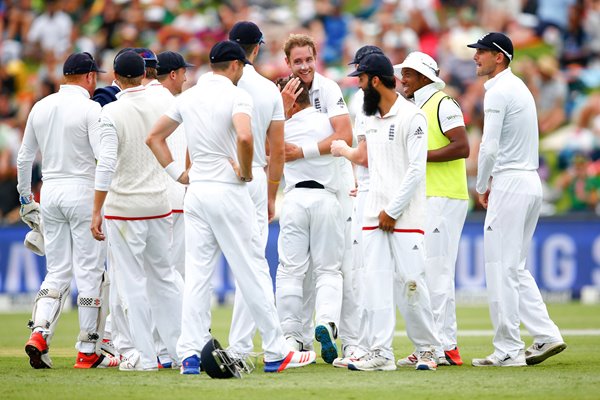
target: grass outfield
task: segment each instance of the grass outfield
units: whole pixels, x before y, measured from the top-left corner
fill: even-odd
[[[563,332],[569,347],[562,353],[537,366],[518,368],[474,368],[469,365],[472,358],[485,356],[492,352],[491,337],[487,332],[473,332],[491,329],[487,308],[483,306],[462,307],[458,310],[459,340],[465,365],[461,367],[441,367],[434,372],[401,369],[391,372],[357,372],[334,368],[318,358],[316,365],[277,374],[264,374],[260,364],[255,372],[241,380],[212,380],[205,374],[198,376],[182,376],[175,370],[162,370],[157,373],[120,372],[116,369],[104,370],[76,370],[72,368],[75,358],[74,340],[78,332],[76,312],[70,312],[63,315],[51,347],[54,370],[35,370],[30,367],[23,347],[29,333],[25,325],[30,315],[22,314],[0,314],[0,399],[192,399],[220,399],[269,400],[318,398],[323,399],[474,399],[497,398],[526,399],[600,399],[600,306],[586,306],[573,303],[550,305],[550,314]],[[225,345],[231,312],[227,306],[213,310],[213,333]],[[396,357],[406,356],[412,350],[407,338],[401,334],[396,336],[394,343]],[[531,338],[525,337],[526,345],[530,344]]]

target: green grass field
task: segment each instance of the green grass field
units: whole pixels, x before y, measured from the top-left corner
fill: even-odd
[[[491,330],[486,306],[460,307],[458,311],[459,329],[465,333],[458,338],[465,365],[458,367],[441,367],[435,372],[401,369],[391,372],[357,372],[333,368],[318,358],[316,365],[277,374],[264,374],[259,364],[256,371],[240,380],[212,380],[205,374],[198,376],[182,376],[175,370],[162,370],[157,373],[120,372],[116,369],[90,370],[76,370],[72,368],[76,353],[74,342],[78,332],[76,312],[70,312],[63,315],[50,350],[54,365],[53,370],[35,370],[30,367],[23,347],[29,333],[25,325],[30,315],[22,314],[0,314],[0,399],[189,399],[193,398],[208,399],[312,399],[475,399],[498,398],[525,399],[600,399],[600,310],[600,306],[586,306],[574,303],[550,305],[550,314],[563,332],[569,347],[562,353],[537,366],[518,368],[474,368],[469,365],[472,358],[485,356],[492,352],[491,335],[475,336],[473,330]],[[225,345],[231,313],[229,306],[213,309],[213,333]],[[404,356],[413,350],[406,336],[398,335],[394,343],[396,357]],[[524,336],[528,346],[532,338]],[[402,333],[402,325],[399,321],[398,330]]]

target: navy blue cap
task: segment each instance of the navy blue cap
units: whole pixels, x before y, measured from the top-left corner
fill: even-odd
[[[354,58],[350,63],[349,61],[348,65],[359,64],[362,58],[367,55],[369,54],[378,53],[383,54],[383,52],[379,47],[372,45],[365,45],[358,49],[355,54]]]
[[[103,73],[107,71],[99,69],[93,57],[90,53],[86,52],[80,53],[74,53],[70,55],[66,60],[63,66],[63,75],[67,75],[86,74],[92,72],[101,72]]]
[[[352,77],[358,76],[363,73],[371,75],[383,77],[382,76],[394,77],[394,70],[393,66],[391,62],[384,54],[380,53],[372,53],[364,56],[357,65],[356,70],[348,75]]]
[[[158,54],[157,58],[158,60],[158,66],[157,71],[158,75],[164,75],[183,67],[187,68],[190,67],[194,67],[194,65],[186,62],[183,57],[178,53],[171,51],[165,51]]]
[[[115,58],[113,68],[115,73],[123,77],[129,78],[136,77],[144,75],[145,71],[145,63],[143,58],[139,54],[132,50],[127,51],[123,52]]]
[[[217,43],[212,48],[209,55],[210,59],[210,63],[216,63],[235,60],[239,60],[247,64],[252,64],[247,59],[244,51],[241,46],[237,43],[229,40],[225,40]]]
[[[512,42],[507,36],[502,33],[496,32],[490,32],[482,37],[475,43],[467,45],[467,47],[479,49],[492,50],[499,51],[505,54],[511,62],[514,54],[514,50]]]
[[[144,59],[146,67],[155,68],[157,68],[158,62],[158,61],[157,57],[155,53],[149,49],[145,48],[134,48],[136,49],[132,49],[137,53]]]
[[[250,44],[265,43],[263,34],[260,30],[257,25],[252,22],[248,21],[238,21],[232,28],[229,34],[229,39],[236,42],[240,44]]]

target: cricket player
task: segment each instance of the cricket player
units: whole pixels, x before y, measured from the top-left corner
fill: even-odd
[[[263,252],[266,247],[268,236],[268,225],[275,215],[275,202],[283,170],[284,156],[284,140],[283,131],[285,118],[282,99],[278,89],[273,83],[259,74],[253,65],[249,64],[244,66],[244,72],[238,83],[238,87],[246,91],[252,97],[253,105],[251,121],[254,151],[252,163],[252,170],[253,180],[247,184],[250,195],[255,208]],[[236,290],[229,339],[229,350],[245,355],[253,351],[253,338],[256,331],[256,326],[240,290]],[[247,59],[253,64],[260,52],[260,45],[264,43],[264,36],[257,25],[249,21],[239,21],[232,28],[229,34],[229,39],[239,44],[244,50]],[[269,146],[269,157],[267,162],[266,145],[267,141]]]
[[[102,355],[99,350],[99,339],[103,337],[104,321],[108,307],[107,280],[103,282],[104,268],[104,244],[94,241],[89,232],[92,216],[93,185],[98,138],[94,135],[100,112],[100,105],[89,99],[97,83],[97,73],[101,71],[90,53],[73,53],[66,59],[63,68],[65,82],[57,93],[48,96],[36,103],[29,114],[21,147],[17,156],[18,182],[17,186],[20,196],[22,220],[33,229],[43,234],[46,255],[47,273],[36,297],[29,327],[33,330],[25,348],[33,368],[52,368],[52,362],[49,356],[49,345],[66,299],[74,275],[79,292],[77,300],[80,332],[76,346],[78,353],[75,368],[113,367],[118,365],[118,360]],[[42,157],[42,179],[41,204],[34,201],[31,189],[32,163],[39,149]]]
[[[174,164],[166,140],[179,124],[184,124],[192,165],[189,175],[190,185],[185,198],[186,274],[182,315],[181,336],[178,342],[178,354],[182,361],[181,374],[200,374],[200,353],[205,344],[211,339],[210,322],[206,317],[210,311],[210,278],[214,270],[216,257],[221,249],[229,264],[263,339],[265,372],[279,372],[289,368],[301,367],[313,362],[316,357],[314,352],[291,352],[283,336],[273,301],[272,287],[255,211],[246,183],[252,181],[253,138],[251,126],[252,100],[249,94],[236,86],[244,72],[244,65],[249,63],[241,46],[233,41],[222,41],[214,45],[209,54],[213,74],[204,78],[177,98],[172,108],[159,119],[147,138],[147,143],[170,176],[183,182],[187,181],[187,172]]]
[[[412,100],[426,114],[428,130],[428,144],[426,174],[426,191],[427,199],[425,233],[425,275],[430,294],[436,332],[442,347],[435,349],[439,365],[463,365],[457,345],[457,331],[455,297],[455,267],[461,235],[468,209],[468,193],[465,158],[469,156],[469,145],[462,112],[457,102],[442,90],[446,85],[439,77],[439,67],[433,58],[423,52],[411,52],[402,63],[394,66],[396,76],[402,84],[405,97]],[[415,366],[419,357],[414,353],[398,361],[398,366]]]
[[[127,352],[119,351],[124,357],[119,367],[122,371],[158,371],[157,355],[152,333],[153,321],[172,358],[176,360],[176,341],[179,336],[181,308],[181,296],[180,279],[169,260],[172,226],[170,205],[168,200],[164,172],[144,143],[151,126],[163,112],[165,105],[161,98],[150,94],[141,83],[145,72],[145,61],[135,51],[127,51],[117,56],[114,62],[115,77],[122,89],[117,101],[108,104],[102,109],[100,121],[101,147],[95,181],[96,189],[92,222],[92,235],[101,242],[105,237],[102,227],[102,207],[104,207],[109,248],[108,257],[116,281],[135,349]]]
[[[297,79],[290,80],[282,92],[286,113],[291,109],[297,96],[300,81],[308,86],[311,104],[316,110],[327,115],[334,132],[328,137],[318,142],[309,142],[299,146],[290,143],[286,144],[286,163],[301,158],[311,158],[330,153],[331,141],[336,140],[344,140],[348,145],[352,145],[352,127],[347,107],[340,88],[335,82],[316,72],[317,53],[314,41],[310,36],[299,34],[291,34],[284,45],[286,62],[292,73]],[[312,329],[312,317],[314,309],[314,296],[312,292],[314,287],[313,274],[309,272],[304,285],[305,304],[303,320],[305,324],[302,347],[306,349],[312,348],[313,335],[325,351],[330,354],[337,353],[336,337],[338,328],[342,344],[342,355],[349,355],[353,353],[358,343],[358,307],[353,287],[351,231],[353,200],[348,193],[356,187],[351,165],[346,159],[341,158],[337,161],[340,164],[338,200],[342,208],[342,218],[344,222],[344,257],[342,262],[343,290],[342,308],[339,328],[328,325],[318,326]]]
[[[314,278],[316,337],[322,335],[329,336],[339,324],[343,283],[341,269],[344,247],[344,224],[337,195],[339,182],[339,162],[330,155],[300,159],[286,163],[284,169],[285,185],[280,224],[281,228],[278,242],[279,266],[277,270],[276,289],[277,307],[284,335],[302,341],[303,282],[311,264]],[[310,105],[307,85],[302,83],[298,95],[285,124],[285,142],[301,146],[306,143],[317,142],[331,135],[332,128],[328,118]],[[338,356],[336,348],[322,343],[321,356],[325,362],[332,363]],[[280,87],[286,86],[281,82]]]
[[[510,39],[502,33],[493,32],[487,34],[468,47],[477,49],[474,58],[477,75],[489,77],[485,84],[483,137],[479,152],[476,189],[479,194],[479,201],[487,211],[484,227],[484,257],[490,314],[495,333],[493,341],[495,351],[486,358],[472,359],[472,366],[521,366],[537,364],[567,348],[558,328],[550,318],[535,281],[525,266],[534,231],[539,217],[542,200],[541,182],[537,172],[539,136],[536,108],[533,96],[522,80],[514,75],[509,66],[514,54],[513,45]],[[521,321],[533,337],[533,343],[526,351],[520,335]]]
[[[439,343],[433,329],[433,321],[428,290],[424,279],[424,261],[425,173],[427,142],[427,123],[424,113],[396,92],[393,66],[385,55],[377,52],[364,56],[351,76],[359,76],[359,86],[364,92],[363,111],[367,117],[365,130],[366,142],[359,142],[359,153],[367,152],[370,182],[363,215],[364,267],[362,292],[365,340],[368,354],[348,364],[348,369],[362,371],[396,370],[392,345],[395,323],[395,303],[405,318],[407,334],[417,349],[418,359],[416,370],[435,370],[437,366],[434,349]]]

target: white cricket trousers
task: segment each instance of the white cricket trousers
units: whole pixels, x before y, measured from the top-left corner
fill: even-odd
[[[183,212],[173,212],[171,218],[172,216],[173,229],[171,251],[171,261],[176,271],[180,274],[182,278],[185,278],[185,236],[184,217]]]
[[[514,358],[525,345],[520,336],[520,323],[522,322],[537,343],[562,341],[562,337],[557,327],[550,318],[536,283],[531,274],[525,267],[526,261],[533,235],[539,216],[542,200],[542,187],[537,171],[508,171],[494,175],[491,186],[487,212],[484,224],[484,251],[486,276],[490,314],[495,333],[493,341],[495,350],[494,354],[501,359],[508,355]]]
[[[426,282],[430,293],[432,310],[434,318],[435,330],[441,343],[441,348],[436,349],[438,357],[444,355],[444,351],[454,349],[457,345],[457,331],[455,293],[455,267],[461,235],[468,209],[468,200],[454,199],[443,197],[427,197],[427,209],[425,229],[425,252],[426,256],[425,271]]]
[[[237,283],[261,334],[265,353],[265,361],[275,361],[283,359],[289,351],[280,327],[275,307],[271,280],[252,201],[245,185],[210,182],[193,182],[188,189],[184,203],[186,238],[186,276],[184,288],[181,337],[178,342],[178,354],[181,361],[192,355],[200,355],[201,350],[211,337],[210,330],[210,281],[216,265],[216,258],[220,255],[219,248],[227,259]]]
[[[407,335],[414,345],[417,351],[431,351],[440,344],[434,329],[429,293],[425,282],[424,269],[424,239],[422,233],[402,232],[387,233],[379,229],[363,230],[364,254],[365,265],[363,277],[362,296],[364,303],[363,316],[365,323],[365,342],[368,351],[376,351],[385,358],[394,360],[392,344],[396,322],[395,304],[397,304],[405,320]]]
[[[90,231],[94,191],[93,182],[76,182],[49,180],[42,185],[40,206],[43,225],[47,272],[40,289],[54,289],[64,294],[68,289],[74,276],[80,297],[98,297],[104,268],[105,244],[95,240]],[[86,332],[97,332],[98,308],[78,307],[78,313],[80,330]],[[58,304],[58,300],[45,297],[38,300],[34,319],[43,319],[52,322],[54,313]],[[95,353],[95,344],[91,342],[77,342],[78,351],[85,353]],[[47,340],[49,343],[54,332],[50,332]]]
[[[170,259],[170,247],[172,231],[172,217],[141,220],[129,220],[107,219],[106,223],[108,232],[109,260],[117,285],[118,295],[128,322],[132,341],[140,356],[141,367],[145,369],[157,368],[157,355],[152,332],[154,324],[172,359],[176,359],[176,342],[180,332],[181,320],[181,278],[174,269]]]
[[[358,347],[363,350],[366,349],[365,342],[365,325],[363,309],[364,303],[364,291],[362,288],[364,269],[364,257],[363,250],[364,246],[362,225],[364,206],[369,191],[358,191],[354,204],[352,220],[352,231],[351,233],[352,247],[353,283],[353,289],[356,299],[356,317],[355,321],[358,331]]]
[[[277,309],[284,334],[302,341],[303,333],[302,313],[304,301],[303,281],[312,263],[315,282],[315,319],[319,324],[332,322],[339,326],[342,299],[343,281],[341,266],[345,246],[343,224],[340,205],[335,194],[323,189],[296,188],[287,192],[283,201],[280,219],[280,233],[278,243],[279,263],[276,279],[276,289]]]
[[[229,348],[239,353],[245,354],[253,351],[254,347],[253,342],[253,338],[256,332],[256,325],[240,290],[236,290],[235,293],[231,325],[229,335]],[[257,221],[260,232],[261,242],[261,247],[264,253],[268,238],[268,194],[267,179],[265,171],[263,167],[253,167],[253,180],[247,186],[250,196],[255,207]],[[240,287],[237,283],[235,287]]]

